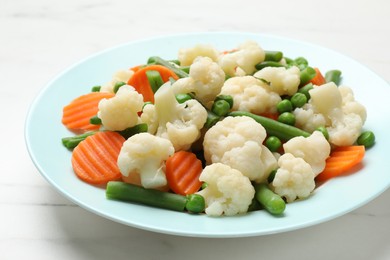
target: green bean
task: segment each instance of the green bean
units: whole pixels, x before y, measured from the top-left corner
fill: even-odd
[[[268,184],[269,183],[272,183],[275,177],[277,170],[273,170],[273,172],[272,170],[267,179]]]
[[[185,72],[180,69],[179,68],[168,61],[161,58],[162,57],[155,56],[153,56],[149,58],[147,62],[149,64],[158,64],[166,67],[172,70],[177,76],[181,78],[188,77],[189,75]]]
[[[116,82],[114,86],[113,91],[114,93],[118,93],[117,92],[121,86],[126,85],[126,83],[124,82],[118,81],[120,82]]]
[[[296,119],[294,114],[290,112],[285,112],[279,115],[277,120],[282,123],[293,126],[294,124],[295,126]]]
[[[254,185],[255,189],[255,197],[258,202],[270,213],[274,215],[282,215],[286,207],[286,204],[282,197],[275,193],[269,188],[267,184],[263,183],[259,183],[261,184],[256,184]]]
[[[297,92],[292,96],[290,100],[294,108],[299,108],[304,106],[307,102],[307,98],[305,94]]]
[[[250,212],[259,210],[263,209],[260,203],[258,202],[256,198],[253,198],[251,204],[249,206],[247,211]]]
[[[211,111],[207,110],[207,119],[204,125],[204,126],[206,129],[210,128],[218,122],[218,121],[222,118]]]
[[[265,146],[272,152],[276,152],[281,148],[282,144],[281,140],[278,137],[274,136],[269,136],[265,141]]]
[[[150,86],[154,94],[155,93],[156,93],[159,88],[164,84],[164,82],[159,72],[155,70],[147,70],[145,73]]]
[[[311,79],[315,77],[316,73],[316,71],[311,67],[308,66],[300,72],[300,85],[303,86],[307,84]]]
[[[132,136],[139,133],[146,132],[148,131],[148,125],[145,123],[141,123],[131,127],[127,128],[121,131],[119,131],[119,135],[120,134],[126,139],[127,139]]]
[[[278,103],[276,107],[278,112],[278,113],[291,112],[293,110],[293,106],[290,100],[286,99],[284,99]]]
[[[228,112],[229,114],[230,108],[230,104],[225,100],[221,99],[216,101],[215,101],[212,106],[211,111],[218,116],[225,116]]]
[[[255,68],[258,70],[260,70],[266,67],[284,67],[286,66],[278,62],[274,61],[264,61],[262,62],[261,62],[255,65]]]
[[[176,94],[175,96],[177,101],[181,104],[189,100],[193,99],[193,97],[189,94]]]
[[[97,85],[95,87],[94,85],[91,89],[91,92],[100,92],[101,88],[101,86]]]
[[[62,138],[62,143],[66,148],[70,149],[74,149],[79,143],[87,138],[87,137],[92,135],[96,133],[96,131],[89,131],[82,134],[74,136],[68,137],[66,137]]]
[[[318,127],[317,126],[316,130],[321,132],[324,136],[326,139],[327,140],[329,140],[329,133],[326,127],[322,126]]]
[[[341,80],[341,76],[342,72],[339,70],[330,70],[325,73],[325,81],[328,82],[333,82],[337,85],[339,85]]]
[[[191,213],[200,213],[204,212],[205,208],[205,201],[204,197],[198,194],[190,194],[186,196],[187,198],[186,207],[185,205],[186,210],[190,212]]]
[[[218,95],[214,101],[223,100],[227,101],[229,104],[230,108],[232,108],[234,103],[233,97],[230,95]]]
[[[311,83],[309,83],[307,84],[302,87],[298,89],[298,93],[303,93],[306,97],[308,101],[310,98],[310,94],[309,92],[312,88],[313,90],[313,84]]]
[[[180,67],[179,68],[179,69],[188,74],[189,74],[190,70],[190,66],[182,66]]]
[[[96,115],[90,118],[90,124],[97,125],[101,125],[102,123],[101,119]]]
[[[272,61],[279,62],[283,57],[283,53],[280,51],[272,51],[266,50],[265,53],[265,59],[263,60],[268,61]]]
[[[234,111],[227,114],[229,116],[247,116],[252,118],[263,126],[266,130],[268,135],[272,135],[277,137],[285,141],[297,136],[309,137],[310,133],[293,126],[285,124],[269,118],[257,115],[254,114],[249,112],[243,111]]]
[[[371,131],[365,131],[361,133],[357,140],[357,144],[362,145],[363,145],[367,148],[368,148],[372,147],[375,143],[375,136],[373,132]]]
[[[146,189],[140,186],[127,183],[119,181],[111,181],[107,183],[106,192],[106,197],[113,200],[128,201],[142,204],[176,211],[184,211],[186,206],[187,200],[186,196],[176,194],[152,189]]]

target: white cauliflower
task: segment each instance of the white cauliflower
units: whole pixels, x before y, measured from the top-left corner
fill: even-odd
[[[233,77],[226,80],[221,90],[220,94],[227,95],[231,95],[233,98],[233,110],[238,110],[251,112],[257,114],[265,113],[269,112],[272,113],[276,112],[276,105],[281,101],[281,97],[276,93],[271,91],[268,85],[262,81],[252,76],[245,76],[241,77]]]
[[[289,153],[285,153],[279,158],[278,163],[279,167],[276,173],[271,186],[275,193],[285,198],[288,203],[292,202],[297,199],[302,199],[308,197],[314,189],[315,185],[314,174],[310,165],[301,158],[297,158]]]
[[[359,103],[355,99],[352,91],[349,87],[343,86],[338,87],[332,82],[317,86],[309,92],[311,97],[308,103],[301,108],[294,109],[294,113],[296,117],[296,126],[310,132],[315,130],[318,126],[324,126],[328,129],[330,143],[339,146],[343,146],[352,145],[356,140],[360,134],[366,118],[366,109]]]
[[[189,77],[179,79],[171,86],[176,94],[182,94],[193,93],[200,102],[205,105],[214,100],[219,93],[224,83],[225,79],[225,75],[223,71],[217,63],[213,62],[210,58],[206,57],[198,57],[191,66],[190,69]]]
[[[188,66],[192,64],[196,58],[200,56],[203,57],[209,57],[212,61],[217,61],[219,54],[219,53],[213,46],[206,44],[198,44],[193,47],[187,48],[183,48],[179,50],[178,57],[181,66]]]
[[[155,134],[157,130],[159,124],[156,111],[154,104],[148,103],[146,104],[145,104],[142,110],[142,115],[141,113],[140,119],[142,123],[146,123],[148,126],[148,132],[152,134]]]
[[[99,110],[97,116],[100,118],[105,129],[113,131],[120,131],[132,126],[136,125],[139,121],[138,112],[142,110],[143,103],[143,96],[136,91],[132,86],[125,85],[120,87],[118,91],[114,97],[107,99],[103,99],[100,101],[98,106]]]
[[[146,133],[139,133],[128,138],[124,143],[119,154],[117,162],[120,171],[123,176],[135,175],[139,175],[143,187],[148,188],[159,188],[167,185],[167,182],[164,170],[165,168],[165,160],[174,153],[174,148],[172,144],[169,140]]]
[[[275,92],[281,96],[284,95],[292,95],[297,92],[300,82],[300,72],[299,67],[293,66],[287,69],[284,67],[267,67],[255,73],[254,77],[265,80],[265,81],[269,82],[272,91]]]
[[[238,46],[236,50],[225,54],[221,55],[218,62],[226,74],[230,76],[236,76],[238,71],[242,71],[238,73],[241,76],[243,71],[247,75],[253,74],[256,70],[255,65],[263,61],[265,57],[265,53],[263,49],[254,41],[246,41]]]
[[[113,90],[116,83],[121,82],[127,83],[130,78],[134,73],[134,71],[129,69],[125,69],[127,70],[120,70],[114,73],[114,74],[112,77],[111,81],[101,86],[100,91],[101,92],[109,92],[113,93],[114,92]]]
[[[230,166],[220,163],[215,163],[205,167],[200,176],[199,180],[207,183],[207,187],[199,192],[197,192],[205,198],[206,208],[205,210],[206,214],[211,216],[232,215],[246,213],[254,197],[255,191],[249,179],[239,171],[230,167]]]
[[[310,136],[306,138],[301,136],[293,138],[283,144],[284,152],[289,153],[296,157],[304,159],[312,168],[313,172],[315,176],[322,172],[325,167],[326,161],[330,153],[331,149],[330,145],[322,133],[318,131],[314,131]]]
[[[207,119],[207,111],[197,100],[192,99],[180,104],[177,101],[170,82],[167,82],[159,88],[154,97],[155,99],[154,109],[156,118],[158,122],[158,126],[155,135],[165,138],[171,141],[176,151],[179,150],[187,150],[201,135],[200,131],[203,127]]]
[[[262,144],[266,136],[266,132],[263,126],[259,124],[252,118],[243,116],[244,117],[227,117],[217,123],[206,132],[203,143],[205,160],[208,164],[220,162],[240,171],[244,175],[248,177],[251,181],[262,182],[267,178],[271,171],[277,167],[277,161],[273,154]]]

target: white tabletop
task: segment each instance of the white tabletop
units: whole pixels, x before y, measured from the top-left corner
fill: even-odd
[[[256,237],[223,239],[181,237],[150,232],[119,224],[96,215],[72,203],[62,196],[42,177],[34,166],[25,148],[24,133],[24,123],[28,109],[34,98],[46,83],[68,66],[89,55],[118,44],[150,37],[186,32],[229,31],[264,33],[283,36],[324,46],[345,54],[364,64],[390,82],[390,36],[388,27],[390,23],[390,2],[386,0],[366,1],[310,1],[306,0],[286,1],[221,1],[200,0],[194,1],[130,1],[74,0],[60,1],[38,0],[0,0],[0,108],[2,120],[0,149],[1,167],[0,190],[0,259],[164,259],[386,259],[390,259],[390,190],[384,193],[366,205],[345,215],[325,223],[290,232]]]

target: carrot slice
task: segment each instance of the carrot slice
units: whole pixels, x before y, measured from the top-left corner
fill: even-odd
[[[316,180],[322,182],[334,177],[338,176],[350,170],[361,162],[365,154],[365,148],[362,144],[357,146],[349,146],[339,147],[332,151],[329,158],[326,161],[326,165],[323,171],[316,178]]]
[[[198,159],[194,153],[186,151],[178,151],[166,160],[166,176],[168,185],[173,192],[183,195],[192,194],[198,191],[202,184],[199,180],[199,177],[203,169],[201,161]]]
[[[326,83],[326,81],[324,77],[319,69],[320,68],[314,68],[314,69],[316,72],[316,74],[309,82],[313,84],[318,86],[322,85]]]
[[[83,132],[87,131],[98,130],[101,126],[90,124],[90,118],[96,115],[98,111],[98,105],[100,101],[104,98],[110,98],[114,96],[114,93],[102,92],[92,92],[87,94],[80,96],[72,101],[66,106],[63,109],[62,123],[66,126],[69,130],[77,132]]]
[[[143,95],[144,99],[145,102],[149,101],[154,103],[154,94],[150,86],[146,73],[146,71],[150,70],[154,70],[159,72],[164,83],[168,81],[171,77],[176,80],[180,78],[173,72],[173,71],[166,67],[161,65],[150,65],[145,67],[139,68],[136,71],[130,78],[127,83],[129,85],[134,87],[139,93]]]
[[[71,160],[73,169],[76,175],[85,182],[92,184],[106,184],[108,181],[121,179],[121,174],[117,164],[117,159],[125,139],[120,134],[116,132],[104,131],[106,132],[98,132],[93,135],[88,137],[77,145],[73,151]]]

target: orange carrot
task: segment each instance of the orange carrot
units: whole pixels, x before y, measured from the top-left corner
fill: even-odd
[[[316,178],[316,180],[322,182],[345,173],[346,173],[361,162],[365,154],[365,147],[362,145],[357,145],[353,146],[349,146],[339,147],[335,149],[331,152],[330,157],[326,160],[326,164],[325,168]]]
[[[194,153],[186,151],[178,151],[166,160],[166,176],[168,185],[173,192],[183,195],[192,194],[199,190],[202,184],[199,180],[199,177],[202,171],[202,162],[198,159]]]
[[[145,67],[139,68],[136,71],[130,78],[127,83],[129,85],[134,87],[139,93],[143,95],[145,103],[147,101],[154,102],[154,95],[149,83],[146,73],[146,71],[150,70],[154,70],[159,72],[163,81],[163,82],[167,82],[169,79],[171,77],[176,80],[179,78],[173,71],[166,67],[161,65],[150,65]]]
[[[121,174],[117,164],[117,158],[120,152],[120,150],[125,140],[126,139],[116,132],[104,131],[106,132],[98,132],[93,135],[88,137],[77,145],[73,151],[71,160],[73,169],[76,175],[82,180],[91,184],[105,184],[109,181],[113,180],[117,180],[121,178]]]
[[[322,85],[326,83],[326,81],[324,77],[320,71],[319,68],[314,68],[315,72],[316,70],[316,74],[309,82],[311,83],[318,86]]]
[[[94,130],[98,130],[101,126],[90,124],[90,118],[96,115],[98,111],[98,105],[100,101],[104,98],[110,98],[114,96],[114,93],[98,92],[92,92],[87,94],[86,94],[79,97],[70,102],[68,105],[63,108],[62,122],[69,130],[77,132],[82,132]]]
[[[275,113],[267,112],[266,113],[262,113],[258,115],[269,118],[275,120],[277,120],[279,115],[277,114],[279,113]]]

